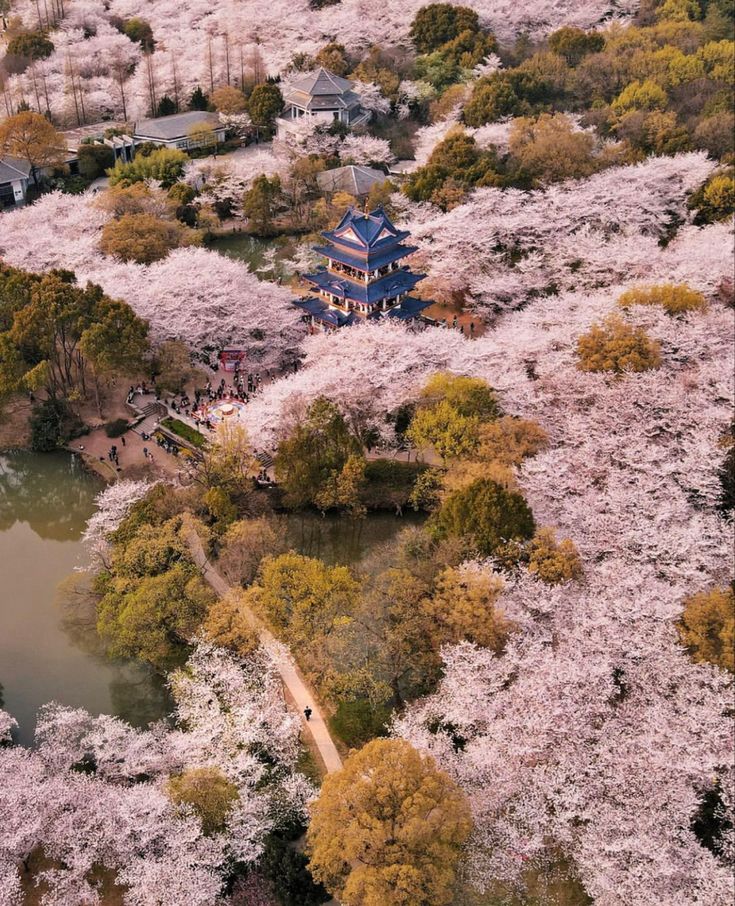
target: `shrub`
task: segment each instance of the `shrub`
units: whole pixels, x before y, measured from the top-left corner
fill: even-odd
[[[698,663],[706,662],[735,673],[735,596],[732,584],[729,588],[715,588],[709,591],[693,595],[684,602],[684,609],[678,624],[678,630],[681,643],[687,648],[693,660]]]
[[[106,424],[104,429],[107,437],[112,438],[118,438],[128,430],[129,424],[127,420],[123,418],[118,418]]]
[[[104,175],[106,170],[114,166],[115,160],[113,150],[106,145],[95,143],[81,145],[78,152],[79,170],[80,175],[90,181]]]
[[[368,460],[365,466],[365,477],[366,485],[363,492],[363,500],[367,509],[402,507],[408,503],[417,479],[428,467],[422,463],[384,459]]]
[[[49,399],[44,401],[34,409],[30,419],[31,433],[31,449],[36,452],[50,452],[87,430],[79,418],[72,411],[66,403],[60,400]]]
[[[375,737],[386,735],[386,725],[390,717],[391,711],[387,704],[372,705],[367,699],[359,699],[340,702],[334,715],[330,718],[329,723],[331,729],[345,744],[352,748],[360,748]]]
[[[611,372],[620,374],[626,371],[639,372],[659,367],[661,361],[660,344],[650,339],[642,328],[633,328],[617,315],[611,315],[602,324],[594,323],[588,333],[579,337],[577,344],[578,366],[580,370],[591,372]]]
[[[624,308],[634,305],[659,305],[668,313],[672,315],[694,310],[702,310],[706,308],[707,303],[703,294],[690,288],[687,284],[662,284],[650,286],[639,286],[626,291],[620,296],[618,302]]]
[[[524,540],[532,537],[535,527],[532,512],[521,494],[506,489],[494,481],[487,479],[479,479],[447,496],[439,512],[432,517],[430,527],[435,537],[441,539],[447,537],[467,537],[481,554],[489,556],[504,543],[513,540]]]
[[[141,154],[139,148],[133,161],[129,163],[118,161],[112,169],[108,171],[111,187],[118,184],[129,185],[138,182],[150,180],[156,180],[165,188],[169,188],[182,177],[185,166],[189,158],[183,151],[176,149],[158,148],[147,154]]]
[[[201,821],[203,832],[208,836],[224,829],[229,812],[239,797],[237,787],[216,767],[208,766],[191,769],[169,780],[167,786],[168,795],[174,804],[191,807]]]

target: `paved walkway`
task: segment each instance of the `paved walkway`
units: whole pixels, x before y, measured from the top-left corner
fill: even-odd
[[[262,645],[273,654],[275,663],[287,692],[302,716],[303,729],[310,735],[328,773],[334,772],[342,768],[342,760],[329,732],[326,722],[318,705],[291,656],[284,656],[284,648],[251,609],[245,607],[244,614],[257,633]],[[202,571],[203,577],[218,595],[224,596],[231,590],[231,586],[210,562],[207,557],[196,529],[189,519],[185,517],[187,521],[185,525],[185,535],[195,563]],[[303,717],[303,712],[308,706],[312,713],[308,723]]]

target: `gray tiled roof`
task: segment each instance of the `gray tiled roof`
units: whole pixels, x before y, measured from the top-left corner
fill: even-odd
[[[134,134],[136,138],[149,138],[168,141],[187,137],[192,128],[200,124],[206,125],[214,129],[221,125],[217,114],[204,111],[188,111],[181,113],[141,121],[135,124]]]
[[[25,161],[10,157],[0,158],[0,183],[6,183],[23,178],[29,178],[31,169],[30,165]]]
[[[343,108],[351,109],[359,105],[360,101],[359,96],[352,90],[353,82],[337,76],[322,67],[292,83],[284,89],[284,100],[288,103],[294,104],[302,108],[312,110],[338,109]]]
[[[385,182],[388,178],[382,171],[362,166],[350,165],[321,172],[317,176],[318,185],[324,192],[333,192],[342,191],[357,196],[368,194],[373,185]]]
[[[324,95],[339,95],[353,88],[353,83],[330,72],[321,66],[316,70],[307,74],[300,79],[292,83],[291,88],[305,93],[313,97]]]

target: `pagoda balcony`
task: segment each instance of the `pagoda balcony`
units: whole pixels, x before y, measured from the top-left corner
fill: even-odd
[[[328,270],[333,274],[363,283],[368,283],[381,278],[392,272],[396,271],[403,268],[398,261],[394,261],[375,270],[371,271],[362,271],[344,264],[333,259],[328,259]]]

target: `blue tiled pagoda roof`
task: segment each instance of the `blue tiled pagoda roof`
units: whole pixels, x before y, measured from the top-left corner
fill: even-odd
[[[399,245],[364,256],[344,250],[335,245],[317,246],[312,249],[319,254],[332,259],[346,265],[362,271],[374,270],[399,260],[411,254],[417,250],[417,246],[409,246]]]
[[[391,309],[386,313],[386,317],[402,320],[410,320],[419,316],[421,312],[432,305],[434,303],[409,296],[403,299],[399,305]]]
[[[334,244],[348,253],[355,253],[372,266],[372,258],[400,245],[410,234],[406,231],[397,230],[381,207],[370,213],[362,213],[350,207],[336,228],[322,234],[330,244]]]
[[[406,270],[396,270],[369,284],[338,277],[323,269],[303,278],[323,292],[329,293],[342,299],[348,299],[360,303],[376,304],[383,300],[411,290],[425,276],[413,274]]]
[[[332,327],[350,326],[355,323],[363,320],[353,312],[343,312],[331,307],[323,300],[312,297],[294,301],[296,306],[315,319]]]

